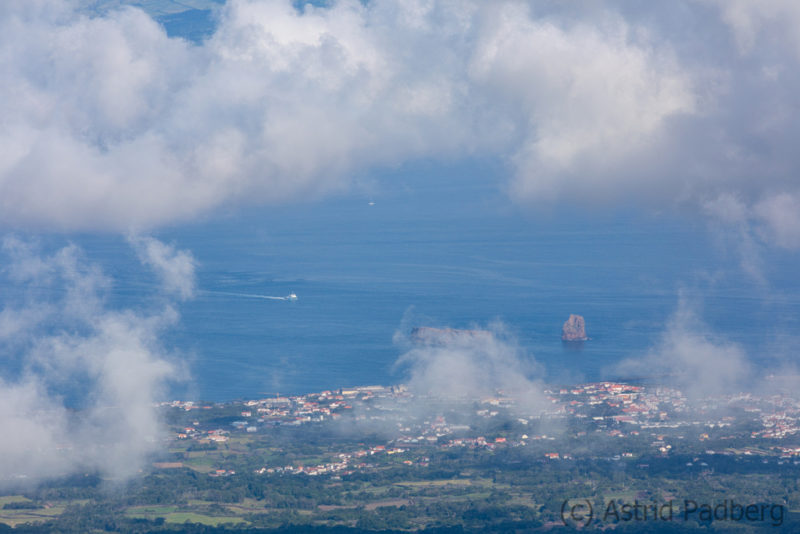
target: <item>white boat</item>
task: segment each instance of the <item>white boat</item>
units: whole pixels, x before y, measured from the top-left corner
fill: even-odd
[[[284,299],[288,300],[293,301],[298,299],[297,295],[293,292],[292,292]]]

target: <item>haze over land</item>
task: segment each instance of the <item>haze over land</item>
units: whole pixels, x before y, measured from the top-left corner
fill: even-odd
[[[248,272],[242,266],[244,250],[284,251],[280,273],[295,283],[329,281],[358,284],[346,278],[375,274],[371,295],[390,285],[428,287],[445,272],[485,286],[487,295],[535,287],[534,272],[530,235],[578,212],[581,226],[592,230],[594,274],[615,271],[614,257],[636,258],[629,250],[660,251],[662,263],[690,266],[685,274],[649,264],[626,265],[638,285],[651,276],[675,313],[651,325],[653,344],[620,366],[663,375],[678,367],[688,392],[762,387],[761,378],[796,375],[796,271],[800,241],[800,155],[797,150],[800,82],[800,8],[795,1],[688,1],[642,6],[636,3],[559,4],[533,1],[401,0],[390,2],[335,1],[319,6],[286,0],[210,2],[71,2],[59,0],[9,0],[0,5],[0,143],[0,229],[5,233],[0,341],[4,357],[0,421],[15,438],[0,444],[0,476],[13,477],[15,463],[41,461],[39,451],[67,444],[55,467],[42,462],[41,474],[88,464],[105,469],[137,461],[150,449],[159,429],[151,406],[175,379],[191,386],[209,355],[170,336],[198,293],[197,276],[210,265],[242,286],[238,273],[262,275],[252,285],[274,282],[269,266]],[[385,335],[385,350],[412,367],[404,377],[429,388],[445,384],[450,367],[461,371],[459,388],[491,375],[495,385],[537,386],[542,376],[511,336],[503,344],[452,351],[407,352]],[[702,295],[706,289],[744,300],[767,315],[783,306],[767,361],[746,346],[704,323]],[[587,282],[574,277],[574,250],[588,250],[573,225],[547,262],[566,273],[547,281],[580,304]],[[468,320],[487,325],[499,315],[479,293],[459,301],[460,287],[444,307],[478,310]],[[620,214],[649,230],[603,248],[603,227]],[[205,267],[188,244],[241,243],[222,259],[207,254]],[[301,350],[264,357],[289,372],[314,374],[315,367],[293,365]],[[653,243],[660,223],[681,226],[669,254]],[[389,308],[384,322],[391,333],[402,321],[404,312]],[[132,279],[118,281],[127,292],[119,296],[105,266]],[[332,307],[328,316],[342,316],[337,328],[351,334],[343,308]],[[198,334],[224,319],[227,308],[204,324],[192,323]],[[424,298],[405,293],[385,298],[416,304]],[[369,217],[351,209],[355,204],[383,215]],[[323,244],[351,253],[352,265]],[[83,456],[87,442],[105,452]],[[503,319],[518,327],[510,305]],[[275,390],[288,381],[274,373]],[[131,257],[119,269],[121,248]],[[310,335],[321,325],[301,324]],[[355,275],[356,263],[373,266]]]

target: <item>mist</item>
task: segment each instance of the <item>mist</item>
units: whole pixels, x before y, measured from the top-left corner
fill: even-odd
[[[0,423],[8,431],[0,446],[0,485],[27,483],[83,471],[99,471],[110,478],[121,479],[136,473],[151,453],[159,449],[165,436],[154,405],[163,398],[168,382],[187,377],[181,358],[162,344],[160,336],[180,319],[169,298],[177,278],[169,277],[158,291],[165,295],[164,304],[148,310],[114,309],[106,303],[113,283],[98,266],[87,260],[80,248],[72,244],[48,253],[35,243],[7,237],[3,243],[2,275],[9,279],[9,294],[5,296],[1,317],[0,346],[3,355],[4,377],[0,383]],[[148,237],[146,244],[163,253],[157,266],[171,273],[181,272],[179,287],[188,290],[194,286],[194,270],[184,268],[192,256]]]
[[[423,336],[398,332],[395,336],[395,343],[406,350],[395,363],[395,367],[405,373],[409,390],[418,395],[453,401],[475,400],[498,396],[512,398],[519,413],[539,414],[547,407],[547,401],[543,393],[542,368],[530,354],[520,347],[517,341],[500,322],[494,322],[485,329],[462,330],[446,329],[428,329],[433,335]]]

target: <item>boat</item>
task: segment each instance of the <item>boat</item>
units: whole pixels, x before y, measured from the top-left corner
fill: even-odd
[[[293,292],[292,292],[287,296],[284,298],[287,300],[294,301],[298,299],[297,295]]]

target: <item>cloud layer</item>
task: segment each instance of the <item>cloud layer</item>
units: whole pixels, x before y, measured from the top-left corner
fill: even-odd
[[[764,375],[756,375],[756,370],[742,346],[727,341],[714,334],[702,320],[690,302],[681,296],[678,307],[668,321],[658,343],[643,357],[626,360],[617,365],[617,373],[623,376],[645,376],[654,377],[660,381],[673,382],[692,398],[697,399],[735,393],[740,391],[760,389]]]
[[[523,413],[538,415],[548,404],[543,393],[542,370],[533,358],[522,350],[501,324],[495,323],[487,330],[461,330],[428,328],[416,329],[409,337],[399,331],[395,336],[396,343],[408,349],[398,360],[395,365],[408,373],[407,387],[419,394],[447,400],[470,400],[502,394],[516,400],[518,409]]]
[[[352,175],[418,158],[482,156],[507,160],[514,176],[502,178],[517,201],[645,202],[659,209],[686,205],[699,209],[721,197],[738,199],[760,238],[786,248],[800,245],[798,176],[800,161],[796,151],[800,50],[793,23],[800,18],[795,3],[773,0],[755,10],[749,3],[690,0],[643,8],[635,4],[557,4],[536,1],[398,0],[391,2],[336,1],[331,8],[294,8],[289,0],[231,0],[220,10],[218,31],[200,46],[167,37],[162,28],[140,11],[130,8],[91,18],[66,0],[11,0],[0,6],[0,111],[5,119],[0,127],[0,223],[6,227],[133,231],[193,218],[227,205],[260,204],[307,198],[346,188]]]
[[[0,352],[3,356],[4,379],[0,379],[0,425],[9,430],[0,444],[0,485],[66,474],[78,469],[99,470],[111,476],[124,476],[135,472],[149,453],[157,448],[162,429],[154,406],[166,382],[179,376],[182,366],[164,349],[159,340],[160,334],[177,320],[177,314],[169,305],[150,313],[108,308],[104,300],[112,282],[94,265],[86,261],[77,247],[69,246],[48,255],[29,243],[7,237],[3,246],[2,274],[10,279],[4,307],[0,312]],[[161,267],[172,261],[185,278],[184,286],[191,286],[194,272],[182,268],[184,252],[162,260]],[[171,290],[175,279],[167,278],[166,291]],[[163,244],[148,239],[149,247]]]

